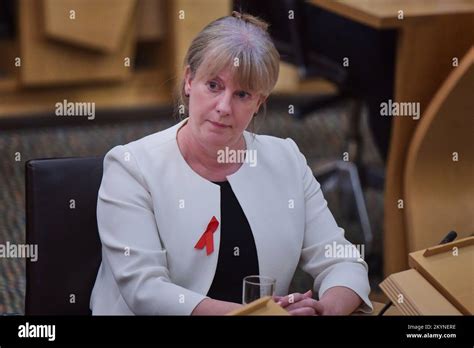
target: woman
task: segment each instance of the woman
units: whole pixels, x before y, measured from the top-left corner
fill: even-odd
[[[349,245],[328,209],[320,188],[293,140],[253,134],[245,131],[266,101],[278,78],[279,56],[266,30],[268,25],[255,17],[234,13],[209,24],[193,41],[185,59],[185,72],[181,90],[182,103],[189,116],[170,128],[109,151],[104,160],[104,174],[99,193],[97,212],[99,232],[102,243],[102,261],[91,298],[92,314],[172,314],[181,315],[224,314],[241,307],[243,277],[254,273],[276,278],[275,300],[293,315],[347,314],[357,309],[370,310],[367,264],[358,258],[327,257],[327,247],[333,245]],[[312,298],[312,293],[286,295],[297,265],[314,277],[314,289],[319,295],[319,301]]]

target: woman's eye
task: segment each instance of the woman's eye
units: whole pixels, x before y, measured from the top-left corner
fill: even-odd
[[[246,98],[250,96],[250,94],[244,91],[240,91],[238,92],[237,93],[238,97],[241,99],[242,99]]]
[[[215,91],[213,90],[217,90],[218,88],[218,84],[216,82],[212,81],[211,80],[208,84],[209,89]]]

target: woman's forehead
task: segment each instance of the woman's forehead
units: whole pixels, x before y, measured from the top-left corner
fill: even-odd
[[[252,84],[247,81],[247,84],[245,78],[243,79],[237,68],[231,66],[227,66],[219,70],[214,71],[209,69],[207,71],[203,71],[198,74],[200,78],[205,81],[212,79],[218,80],[228,87],[232,87],[234,89],[241,89],[256,92],[251,88]]]
[[[258,59],[258,55],[237,51],[239,50],[213,49],[206,53],[203,59],[197,68],[196,77],[201,80],[208,80],[219,76],[226,84],[230,84],[243,90],[255,94],[265,94],[271,89],[272,85],[269,75],[269,68],[263,59]]]
[[[210,74],[208,77],[220,80],[225,83],[228,84],[239,85],[239,82],[237,77],[237,73],[232,71],[230,68],[226,68],[214,74]]]

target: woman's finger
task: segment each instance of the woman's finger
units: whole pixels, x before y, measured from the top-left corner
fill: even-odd
[[[273,297],[274,301],[283,306],[287,306],[289,304],[297,302],[303,299],[304,298],[312,298],[313,294],[312,290],[309,290],[303,294],[298,293],[294,293],[286,296],[278,296],[274,295]],[[284,302],[283,299],[287,299]]]
[[[277,302],[281,300],[283,297],[284,296],[280,296],[274,295],[272,297],[273,301]]]
[[[289,314],[295,316],[312,316],[316,315],[316,314],[315,310],[311,307],[301,307],[303,308],[299,308],[289,311]]]
[[[316,312],[316,303],[317,301],[311,298],[304,298],[302,300],[292,304],[288,305],[285,309],[288,311],[300,308],[306,307],[310,307],[314,309]]]
[[[282,307],[284,308],[291,304],[301,301],[304,297],[303,294],[299,293],[294,293],[289,295],[288,295],[279,300],[278,303]]]
[[[324,315],[324,308],[323,304],[319,301],[316,301],[316,299],[314,305],[313,303],[313,308],[314,308],[318,316],[319,315]]]

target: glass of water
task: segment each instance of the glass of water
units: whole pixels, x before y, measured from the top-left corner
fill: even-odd
[[[273,278],[266,276],[254,275],[244,277],[243,282],[243,297],[242,301],[244,305],[266,296],[272,296],[275,290],[276,280]]]

